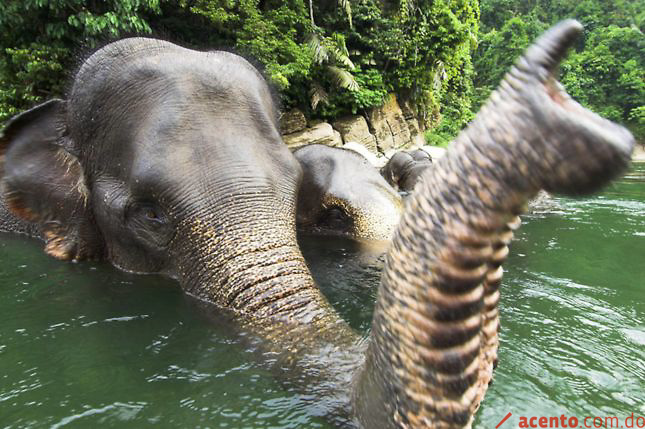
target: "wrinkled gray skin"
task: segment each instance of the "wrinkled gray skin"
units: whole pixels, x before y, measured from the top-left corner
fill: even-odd
[[[381,170],[381,174],[390,185],[399,191],[407,193],[411,192],[425,170],[432,166],[432,158],[428,153],[420,149],[412,151],[402,151],[395,153]]]
[[[44,104],[13,119],[0,142],[4,160],[3,195],[12,213],[38,226],[47,241],[46,252],[63,259],[103,256],[126,270],[167,273],[177,279],[186,292],[231,311],[240,325],[259,339],[278,373],[325,409],[341,425],[368,428],[468,428],[489,384],[497,360],[499,288],[505,256],[522,208],[541,189],[575,196],[595,191],[626,169],[634,142],[628,131],[587,111],[570,99],[553,77],[553,72],[582,29],[575,21],[565,21],[543,36],[518,62],[467,129],[461,133],[443,158],[426,170],[408,202],[389,249],[367,344],[337,317],[315,285],[295,241],[296,192],[302,175],[299,165],[279,138],[270,94],[260,74],[241,58],[222,52],[200,53],[155,40],[129,39],[111,44],[91,56],[78,72],[69,98]]]
[[[298,194],[296,220],[298,228],[304,231],[347,235],[353,238],[372,240],[389,240],[398,222],[402,208],[400,196],[396,192],[380,175],[378,171],[361,155],[351,150],[330,147],[318,144],[313,144],[298,149],[293,153],[303,169],[303,177]]]

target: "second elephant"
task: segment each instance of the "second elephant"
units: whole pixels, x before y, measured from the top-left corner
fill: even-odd
[[[424,171],[428,168],[432,166],[432,158],[428,153],[420,149],[412,151],[401,151],[394,154],[385,166],[381,169],[381,173],[385,180],[396,189],[403,192],[411,192]]]
[[[402,208],[401,198],[372,165],[360,154],[351,150],[331,147],[318,144],[312,144],[298,149],[293,153],[303,169],[303,178],[298,195],[297,212],[296,220],[299,228],[308,231],[347,235],[357,239],[380,240],[389,240],[398,222]]]

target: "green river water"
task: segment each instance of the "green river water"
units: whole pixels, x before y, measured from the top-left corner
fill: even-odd
[[[155,276],[136,276],[123,273],[104,263],[62,263],[44,256],[41,243],[19,236],[0,234],[0,428],[52,427],[81,428],[103,427],[120,428],[329,428],[320,404],[311,403],[296,392],[285,390],[257,361],[254,352],[183,293],[174,282]],[[599,196],[582,199],[559,199],[541,211],[524,217],[524,224],[512,246],[503,283],[500,365],[473,427],[492,429],[511,411],[512,415],[499,429],[517,428],[522,416],[576,416],[582,428],[585,416],[619,416],[619,426],[629,427],[629,418],[634,412],[633,427],[645,427],[645,164],[636,164],[627,175]],[[304,238],[301,245],[318,282],[339,311],[358,331],[367,331],[383,259],[363,256],[352,243],[343,240]]]

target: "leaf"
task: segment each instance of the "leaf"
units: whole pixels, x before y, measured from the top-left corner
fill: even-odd
[[[347,89],[351,91],[357,91],[360,87],[358,83],[352,74],[346,70],[336,66],[330,65],[327,69],[334,85],[343,88]]]
[[[312,109],[315,111],[319,103],[327,104],[329,98],[327,93],[322,86],[317,83],[313,82],[309,92],[311,103]]]
[[[329,52],[332,54],[334,62],[339,63],[344,66],[350,69],[350,70],[354,70],[355,66],[349,57],[349,53],[345,43],[345,39],[343,35],[339,33],[334,33],[331,37],[325,39],[329,44]]]
[[[307,41],[308,46],[310,47],[313,53],[314,63],[321,64],[327,62],[329,59],[329,52],[327,48],[321,39],[316,33],[311,33]]]

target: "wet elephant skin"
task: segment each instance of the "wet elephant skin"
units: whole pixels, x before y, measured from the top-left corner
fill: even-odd
[[[425,170],[432,166],[432,159],[428,153],[420,149],[412,151],[402,151],[395,153],[381,170],[381,174],[391,186],[400,191],[407,193],[411,192]]]
[[[317,144],[312,144],[298,149],[293,153],[303,169],[303,178],[298,195],[296,220],[299,229],[310,232],[345,235],[356,239],[375,240],[389,240],[398,222],[402,208],[401,199],[394,189],[382,178],[377,170],[361,155],[354,151]]]
[[[295,241],[296,192],[303,174],[297,162],[279,138],[271,96],[260,74],[241,58],[222,52],[201,53],[151,39],[128,39],[111,44],[89,57],[77,74],[68,99],[51,101],[13,118],[0,141],[3,159],[3,197],[12,214],[38,226],[46,241],[46,252],[61,259],[103,257],[130,271],[161,272],[176,278],[186,292],[230,311],[241,326],[262,340],[263,348],[283,377],[311,398],[324,404],[332,420],[343,426],[370,428],[468,428],[483,398],[497,360],[501,266],[524,205],[541,189],[572,196],[596,191],[627,167],[634,142],[628,131],[587,111],[569,98],[552,74],[582,29],[576,21],[564,21],[542,36],[518,61],[472,123],[458,137],[444,157],[424,172],[407,204],[391,244],[379,290],[369,341],[359,338],[332,310],[315,285]]]

